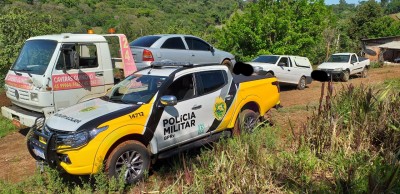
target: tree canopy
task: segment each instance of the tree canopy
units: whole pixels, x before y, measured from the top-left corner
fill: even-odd
[[[0,72],[1,79],[15,59],[24,41],[28,38],[33,36],[63,32],[84,33],[89,29],[95,29],[95,33],[106,33],[108,28],[113,27],[120,33],[125,33],[130,41],[144,35],[167,33],[173,33],[192,34],[203,38],[218,47],[234,54],[241,60],[249,60],[259,54],[289,54],[306,56],[315,64],[324,60],[328,54],[339,51],[352,52],[360,52],[360,38],[373,38],[384,36],[400,35],[400,22],[389,18],[387,14],[400,12],[400,0],[386,0],[379,3],[373,0],[363,1],[358,4],[347,4],[345,0],[341,0],[338,5],[325,5],[324,0],[254,0],[250,1],[236,0],[125,0],[116,1],[104,0],[2,0],[0,6]]]

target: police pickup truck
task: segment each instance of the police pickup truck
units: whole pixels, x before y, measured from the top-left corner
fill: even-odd
[[[105,96],[87,101],[62,110],[44,120],[39,120],[27,135],[28,150],[36,160],[41,161],[75,175],[80,175],[98,173],[104,163],[104,169],[109,176],[116,176],[123,175],[127,183],[132,183],[143,177],[144,173],[149,170],[151,163],[160,158],[164,158],[183,150],[203,145],[208,142],[217,140],[221,135],[239,134],[243,131],[251,131],[262,115],[279,103],[279,89],[276,77],[268,77],[260,75],[245,76],[232,74],[225,65],[209,65],[177,64],[163,65],[153,64],[151,67],[135,72],[109,90]]]

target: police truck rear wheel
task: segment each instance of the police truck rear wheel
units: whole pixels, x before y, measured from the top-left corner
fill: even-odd
[[[235,125],[232,134],[234,135],[232,136],[237,136],[241,134],[242,133],[252,133],[254,129],[257,125],[259,120],[259,114],[249,109],[244,109],[239,115],[235,123]]]
[[[144,174],[149,171],[150,165],[150,155],[148,151],[145,146],[141,143],[137,141],[130,140],[124,142],[120,144],[112,151],[107,160],[105,169],[109,176],[117,178],[123,177],[126,183],[130,184],[134,183],[143,178]]]

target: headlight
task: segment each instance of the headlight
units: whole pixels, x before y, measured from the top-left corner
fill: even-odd
[[[335,68],[334,71],[342,71],[342,68]]]
[[[38,94],[36,93],[30,93],[30,97],[32,101],[38,101]]]
[[[80,132],[75,134],[67,135],[63,135],[58,137],[58,140],[59,144],[60,144],[74,148],[80,147],[86,144],[92,139],[96,136],[101,132],[106,130],[109,127],[107,126],[103,126],[105,127],[97,128],[93,129],[89,131]]]

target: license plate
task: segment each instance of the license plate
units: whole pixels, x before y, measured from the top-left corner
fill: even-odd
[[[43,159],[45,159],[44,151],[40,150],[42,149],[38,149],[34,147],[33,146],[33,151],[35,154]]]

